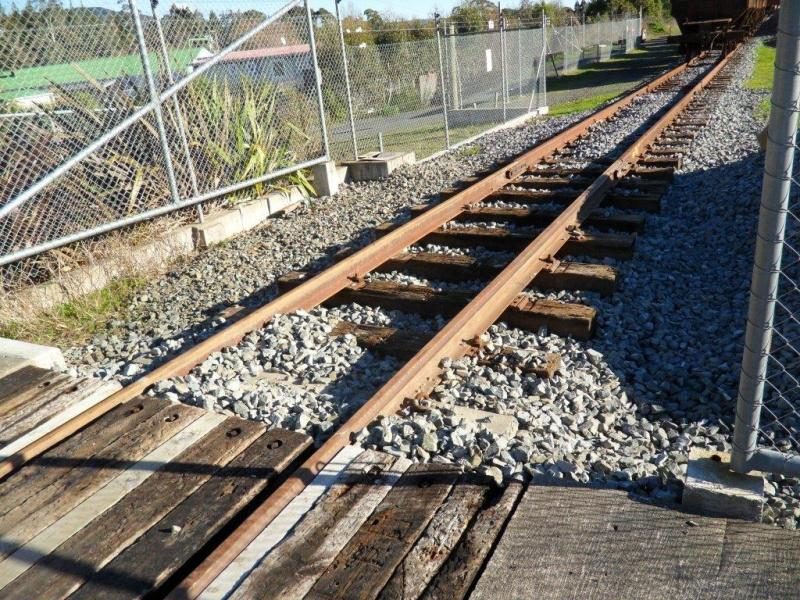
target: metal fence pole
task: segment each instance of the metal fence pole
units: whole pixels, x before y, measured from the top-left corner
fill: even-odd
[[[548,20],[543,9],[542,14],[542,57],[543,61],[542,76],[542,83],[541,87],[542,103],[538,105],[541,107],[547,106],[547,73],[546,75],[547,67],[546,63],[547,59],[547,30]]]
[[[506,63],[505,40],[505,18],[501,15],[500,20],[499,34],[501,59],[501,78],[502,100],[502,119],[504,123],[507,118],[507,74]]]
[[[523,79],[522,56],[522,29],[520,24],[517,29],[518,53],[517,57],[518,61],[518,85],[519,87],[518,92],[519,98],[523,97]]]
[[[352,99],[346,48],[344,37],[344,31],[339,9],[339,4],[341,0],[335,0],[335,4],[336,16],[339,33],[339,38],[342,57],[345,81],[348,116],[354,155],[355,160],[358,160],[359,155],[358,153],[357,138],[354,121],[354,117]]]
[[[735,471],[746,472],[752,469],[750,461],[757,449],[760,416],[771,341],[791,185],[800,99],[800,6],[800,0],[783,0],[780,9],[774,79],[758,228],[744,349],[737,402],[731,465]]]
[[[441,45],[441,36],[438,23],[437,22],[436,35],[437,51],[439,63],[440,77],[440,83],[445,134],[446,148],[450,149],[450,138],[448,118],[447,107],[447,103],[446,84],[444,74],[444,69]]]
[[[134,22],[135,30],[150,98],[154,105],[154,112],[164,157],[164,164],[173,203],[180,203],[180,197],[179,193],[167,137],[161,104],[159,100],[159,94],[155,84],[141,22],[136,0],[129,0],[129,5]]]
[[[329,142],[325,117],[325,112],[321,84],[321,72],[319,68],[313,21],[309,0],[305,0],[306,19],[308,24],[310,48],[311,52],[318,103],[320,122],[324,153],[326,159],[330,159],[330,153]]]
[[[193,195],[197,196],[200,193],[193,159],[192,159],[186,131],[185,119],[177,95],[172,98],[173,105],[176,115],[176,124],[181,142],[182,148],[185,155],[188,172]],[[161,25],[160,20],[156,12],[156,1],[150,0],[153,18],[157,32],[164,66],[170,86],[174,83],[174,76],[170,62],[166,41]],[[201,224],[204,222],[204,214],[202,205],[198,204],[196,209],[198,220]]]

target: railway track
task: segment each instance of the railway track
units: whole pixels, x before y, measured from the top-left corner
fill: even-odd
[[[221,522],[181,550],[181,563],[153,575],[152,587],[175,598],[197,598],[338,457],[349,449],[353,438],[378,418],[404,408],[424,412],[432,407],[431,393],[439,383],[443,363],[466,356],[520,360],[512,348],[487,348],[486,331],[498,320],[517,328],[588,339],[597,327],[598,311],[586,304],[561,300],[542,291],[614,293],[620,274],[601,259],[625,260],[634,257],[637,235],[646,235],[644,213],[659,211],[660,200],[693,137],[706,123],[708,107],[726,83],[725,68],[734,53],[719,60],[706,55],[692,64],[683,64],[581,122],[552,137],[500,169],[463,180],[458,186],[442,191],[440,203],[413,207],[411,222],[379,226],[374,243],[360,250],[346,249],[339,254],[334,265],[319,274],[290,273],[280,279],[281,296],[268,304],[238,316],[230,326],[22,447],[0,463],[0,473],[7,488],[27,479],[68,440],[84,437],[73,445],[86,451],[89,429],[100,435],[99,421],[111,426],[115,419],[133,419],[137,428],[156,421],[164,439],[174,434],[172,423],[185,418],[196,425],[195,436],[163,459],[168,462],[188,451],[197,461],[208,451],[223,462],[233,460],[222,441],[235,437],[243,454],[248,443],[254,450],[231,469],[258,468],[255,450],[279,452],[268,464],[272,474],[233,506],[220,507],[213,518]],[[365,403],[314,449],[299,434],[284,432],[291,443],[277,442],[277,433],[244,428],[229,420],[212,420],[186,407],[173,411],[167,403],[141,396],[160,381],[186,375],[211,355],[236,344],[280,314],[351,303],[447,319],[438,331],[413,330],[339,321],[330,335],[352,335],[360,346],[403,360],[403,366]],[[651,93],[673,96],[639,128],[609,148],[592,147],[592,128],[614,118]],[[549,378],[559,369],[559,355],[540,353],[521,367],[538,377]],[[5,569],[0,560],[0,584],[14,585],[27,569]],[[125,560],[146,556],[166,543],[155,536]],[[146,584],[131,584],[132,596],[153,592]],[[214,431],[219,439],[204,448],[202,436]],[[146,459],[151,443],[125,464]],[[91,587],[83,586],[73,597],[92,597]],[[6,557],[27,542],[23,540],[5,550]],[[115,575],[98,559],[106,580]],[[184,511],[202,506],[196,500],[183,507]],[[445,469],[450,487],[457,476]],[[78,588],[71,582],[61,598]]]

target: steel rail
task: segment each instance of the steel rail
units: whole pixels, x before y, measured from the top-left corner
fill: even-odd
[[[634,168],[638,159],[677,118],[688,105],[714,78],[730,59],[729,53],[639,138],[581,194],[527,247],[380,389],[292,474],[168,596],[171,600],[187,600],[196,598],[303,489],[338,452],[351,441],[351,434],[367,426],[379,415],[396,411],[406,399],[413,399],[430,391],[439,379],[441,359],[462,357],[474,347],[474,339],[495,322],[513,299],[529,285],[536,275],[552,263],[552,259],[591,212],[595,209],[618,180]],[[483,198],[478,195],[500,178],[505,182],[523,173],[533,162],[525,159],[533,153],[527,153],[523,158],[471,187],[482,191],[468,195],[463,192],[452,198],[458,201],[458,211]],[[440,205],[410,222],[415,224],[433,211],[444,212],[445,205]],[[427,232],[432,219],[427,219],[423,228]],[[555,149],[547,141],[543,147]]]
[[[284,314],[302,309],[311,310],[381,264],[458,215],[466,207],[500,189],[511,180],[560,148],[584,135],[592,125],[608,119],[637,98],[651,91],[686,69],[688,64],[683,63],[623,98],[548,139],[483,180],[479,181],[389,234],[315,276],[303,284],[261,307],[147,374],[0,462],[0,478],[6,476],[30,460],[84,427],[118,405],[137,397],[151,386],[161,380],[185,374],[211,354],[225,347],[237,344],[246,334],[262,327],[276,314]]]

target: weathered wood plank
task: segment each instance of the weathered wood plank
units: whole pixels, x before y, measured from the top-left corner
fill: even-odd
[[[727,583],[718,579],[723,557],[724,520],[701,517],[643,503],[629,498],[625,492],[616,490],[553,486],[529,486],[475,587],[470,598],[481,600],[536,598],[542,600],[573,598],[592,600],[646,600],[701,597],[718,582],[727,587]],[[536,573],[536,577],[508,577],[509,573]]]
[[[473,206],[466,209],[453,220],[459,222],[475,222],[488,221],[512,223],[519,225],[547,226],[560,215],[559,211],[546,208],[539,208],[534,206],[516,207],[489,206]],[[629,232],[644,232],[645,220],[642,215],[623,213],[609,215],[599,211],[593,211],[584,222],[584,226],[602,231],[611,230]],[[418,205],[411,208],[412,217],[429,210],[430,205]]]
[[[228,418],[187,450],[165,465],[108,510],[94,520],[2,590],[3,598],[53,600],[66,597],[207,480],[232,458],[264,432],[264,425],[235,418]]]
[[[5,415],[14,410],[15,404],[7,408],[6,404],[23,394],[40,391],[51,384],[56,379],[53,372],[48,370],[32,366],[27,366],[13,372],[0,380],[0,416]]]
[[[253,571],[232,596],[230,600],[248,600],[252,598],[276,597],[283,600],[300,599],[304,597],[331,563],[390,490],[411,463],[406,459],[399,459],[386,454],[369,451],[358,458],[346,471],[340,483],[334,484],[282,543]]]
[[[421,252],[419,253],[403,253],[381,265],[376,271],[381,272],[399,271],[430,279],[445,281],[465,281],[479,279],[491,279],[499,273],[506,263],[481,260],[471,256]],[[543,271],[532,281],[532,286],[542,289],[595,291],[605,295],[611,295],[617,288],[618,270],[606,265],[565,261],[560,261],[550,270]]]
[[[79,381],[64,374],[55,373],[46,378],[37,385],[31,385],[13,396],[7,398],[0,408],[3,412],[0,416],[0,437],[3,431],[51,402],[62,394],[76,392],[79,388]]]
[[[439,291],[427,286],[399,284],[395,281],[377,281],[365,282],[343,290],[323,303],[328,306],[352,303],[431,316],[442,315],[451,317],[458,313],[472,298],[471,293],[448,290]],[[522,294],[507,308],[498,320],[503,321],[514,327],[536,330],[544,325],[558,335],[570,335],[578,339],[588,339],[593,333],[597,311],[591,307],[548,300],[536,299]],[[301,273],[289,273],[278,279],[279,290],[284,291],[300,284],[306,276]]]
[[[136,462],[203,414],[202,410],[184,405],[172,405],[163,409],[71,471],[67,475],[32,496],[23,504],[14,507],[0,518],[0,559],[6,556],[60,518],[74,507],[96,491],[105,483]]]
[[[604,199],[601,205],[627,210],[640,210],[646,212],[655,213],[660,211],[660,199],[662,194],[660,190],[653,191],[647,190],[634,193],[625,193],[621,191],[611,190]],[[490,198],[520,203],[539,204],[558,203],[566,205],[573,201],[578,195],[578,191],[563,191],[555,190],[544,192],[540,192],[529,190],[513,190],[507,189],[492,194]]]
[[[48,401],[35,407],[30,403],[31,410],[20,411],[16,418],[8,420],[7,424],[0,432],[0,458],[7,457],[20,450],[26,445],[51,430],[57,425],[80,413],[87,407],[100,401],[120,387],[118,383],[92,379],[84,379],[74,382],[74,385],[55,395]]]
[[[294,528],[317,503],[320,498],[338,481],[347,468],[351,466],[356,459],[364,453],[360,446],[349,445],[342,448],[331,461],[326,464],[314,478],[247,546],[198,596],[198,600],[229,600],[229,596],[236,590],[244,577],[255,569],[261,562]]]
[[[159,586],[187,562],[240,511],[280,473],[301,456],[311,443],[311,439],[302,434],[280,430],[272,430],[266,432],[227,465],[218,471],[194,493],[182,502],[115,558],[69,598],[74,599],[98,600],[116,598],[141,598]],[[119,583],[122,577],[128,584],[123,588]]]
[[[113,506],[153,474],[156,468],[170,461],[206,434],[224,419],[221,415],[213,413],[204,413],[143,457],[141,461],[122,472],[43,530],[0,563],[0,587],[3,587],[20,576],[43,557],[51,553],[58,546],[77,533],[95,518]]]
[[[139,398],[118,406],[84,429],[26,465],[0,483],[0,516],[27,502],[40,491],[54,484],[57,480],[67,476],[73,469],[82,465],[104,447],[112,443],[169,405],[168,401],[148,398]]]
[[[446,498],[458,476],[458,471],[448,465],[425,464],[411,466],[313,586],[306,598],[338,598],[352,600],[374,598],[388,581],[392,574],[428,524],[442,502]]]
[[[419,244],[432,244],[464,248],[482,247],[492,250],[521,250],[528,246],[539,234],[539,230],[511,230],[503,228],[467,227],[439,229],[425,236]],[[635,234],[624,234],[583,232],[580,236],[565,243],[557,256],[580,255],[600,258],[611,257],[621,259],[632,258],[636,240]]]
[[[468,527],[484,502],[489,489],[486,485],[469,482],[468,478],[464,478],[453,487],[450,494],[431,520],[425,531],[398,567],[378,597],[381,600],[415,600],[420,596],[436,573],[445,562],[464,532]]]
[[[490,552],[494,549],[497,538],[510,517],[516,503],[522,492],[522,484],[510,483],[498,496],[493,504],[479,512],[474,522],[464,535],[424,592],[420,598],[427,600],[457,600],[465,598]],[[506,597],[501,594],[497,599]]]

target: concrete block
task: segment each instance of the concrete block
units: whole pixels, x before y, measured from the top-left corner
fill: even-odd
[[[396,169],[407,164],[415,164],[416,158],[414,152],[379,152],[363,156],[357,161],[351,161],[344,163],[348,166],[350,178],[354,181],[369,181],[382,179],[387,177]]]
[[[17,340],[5,338],[0,338],[0,378],[26,366],[33,366],[45,369],[66,369],[64,358],[59,348],[39,345]]]
[[[335,162],[331,161],[327,161],[313,166],[312,171],[314,182],[314,187],[318,196],[331,196],[338,193],[339,183],[339,179]]]
[[[693,449],[690,453],[682,501],[683,507],[688,511],[708,516],[734,518],[760,522],[764,500],[764,481],[761,475],[744,475],[732,472],[729,468],[730,457],[727,453],[698,449]]]
[[[489,412],[457,405],[453,406],[434,402],[432,406],[444,410],[452,412],[455,417],[479,423],[494,434],[512,438],[517,434],[519,424],[516,418],[511,415],[506,415]]]
[[[204,223],[193,225],[193,231],[195,246],[200,249],[207,249],[212,245],[218,243],[235,235],[242,230],[242,226],[241,213],[237,210],[226,210],[205,219]]]
[[[271,215],[290,209],[307,198],[307,194],[298,187],[293,186],[285,190],[273,192],[267,195],[266,199],[268,214]]]

